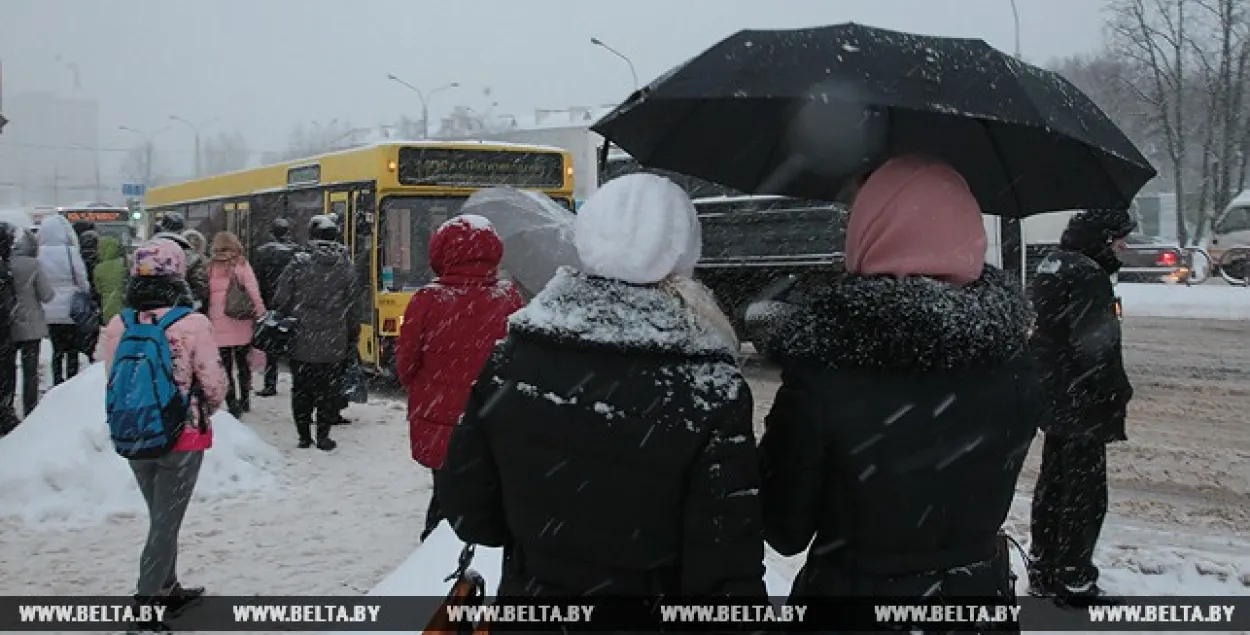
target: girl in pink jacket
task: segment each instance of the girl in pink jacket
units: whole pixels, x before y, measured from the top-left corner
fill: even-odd
[[[209,268],[209,295],[208,314],[212,322],[217,344],[229,383],[226,399],[228,410],[236,417],[250,410],[252,371],[248,360],[254,329],[255,320],[264,315],[265,309],[255,274],[243,253],[243,245],[235,234],[222,231],[213,236],[212,258]],[[249,296],[255,309],[254,314],[246,319],[230,318],[225,312],[231,281],[236,279]],[[237,389],[234,375],[237,369],[238,378]]]
[[[200,413],[211,413],[217,410],[225,399],[226,381],[209,319],[202,314],[192,313],[171,325],[166,332],[172,356],[174,380],[181,391],[188,392],[194,378],[201,389],[192,398],[192,421],[185,426],[172,452],[157,459],[138,459],[128,461],[147,505],[151,523],[142,556],[136,598],[139,602],[163,604],[174,614],[203,595],[205,589],[182,587],[176,573],[178,534],[197,479],[204,453],[212,444],[211,422],[201,420]],[[172,241],[158,238],[142,246],[134,253],[130,280],[125,291],[124,306],[137,310],[139,321],[155,323],[175,305],[187,305],[190,296],[185,279],[186,261],[181,247]],[[122,318],[116,315],[109,323],[101,340],[101,350],[107,373],[111,371],[115,355],[124,330]]]

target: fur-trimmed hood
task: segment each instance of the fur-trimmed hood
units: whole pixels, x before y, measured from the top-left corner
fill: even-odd
[[[733,359],[737,351],[727,337],[685,305],[678,295],[658,285],[639,285],[588,275],[563,266],[540,293],[525,307],[510,317],[510,331],[577,347],[643,351],[652,353]]]
[[[905,372],[955,371],[992,367],[1015,358],[1025,351],[1034,314],[1022,292],[1005,272],[987,265],[979,279],[965,286],[956,286],[924,277],[848,276],[813,291],[771,336],[773,355],[783,362],[812,363],[831,368]]]

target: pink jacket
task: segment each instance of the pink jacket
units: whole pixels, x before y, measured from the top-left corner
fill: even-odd
[[[191,313],[169,327],[167,334],[173,359],[174,381],[184,393],[188,392],[193,377],[198,377],[205,403],[205,411],[211,414],[219,408],[225,399],[228,384],[214,337],[212,324],[203,314]],[[198,415],[198,399],[193,399],[193,410],[196,414],[192,425],[185,427],[174,451],[200,451],[212,447],[212,424],[205,421],[207,432],[201,434]],[[107,372],[111,371],[114,356],[125,328],[120,315],[112,318],[105,330],[100,345]],[[139,321],[156,322],[170,309],[163,308],[139,313]]]
[[[240,320],[227,317],[224,312],[232,271],[220,262],[209,262],[209,287],[210,291],[209,306],[209,314],[218,347],[243,346],[251,343],[254,330],[254,320]],[[233,268],[233,275],[237,277],[249,294],[257,309],[257,317],[263,316],[266,310],[260,294],[258,283],[253,270],[245,259],[239,258]]]

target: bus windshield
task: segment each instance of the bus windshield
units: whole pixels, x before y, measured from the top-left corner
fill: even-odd
[[[428,263],[428,245],[433,232],[446,220],[457,215],[467,196],[389,196],[383,200],[381,207],[381,225],[382,235],[379,240],[382,250],[380,257],[383,290],[398,291],[410,291],[418,289],[433,280],[435,275]]]

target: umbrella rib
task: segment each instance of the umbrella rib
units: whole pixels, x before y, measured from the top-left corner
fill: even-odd
[[[1012,193],[1016,205],[1015,214],[1016,217],[1022,217],[1024,213],[1024,207],[1018,189],[1013,182],[1015,180],[1010,178],[1011,172],[1007,163],[1006,156],[991,129],[988,121],[977,117],[976,121],[980,123],[988,138],[1001,167],[1004,175]]]

